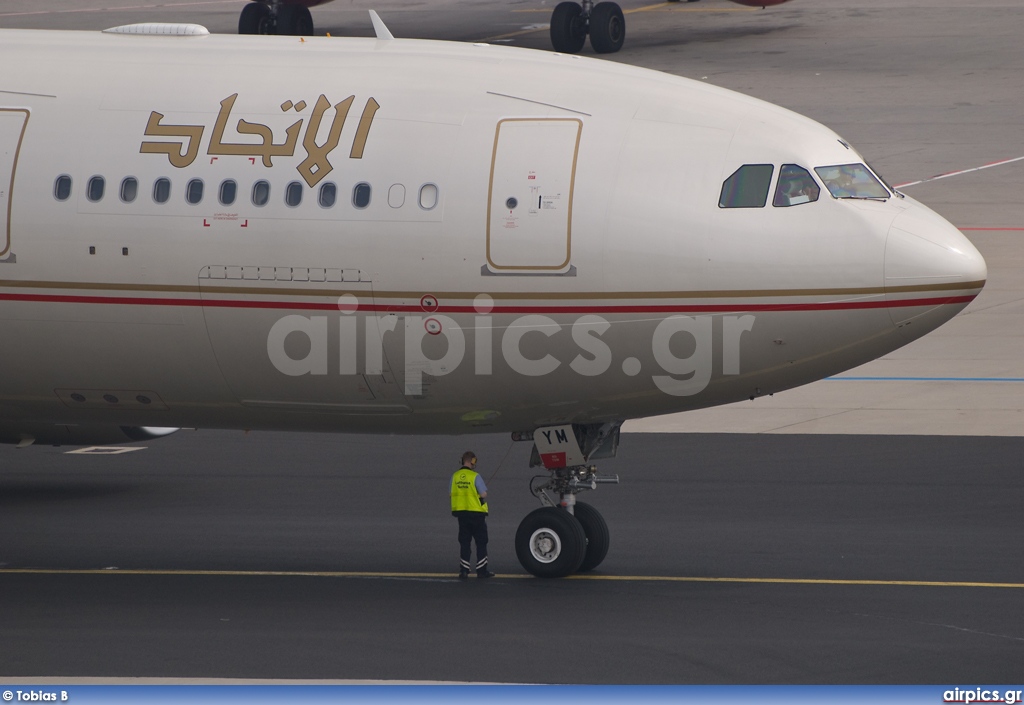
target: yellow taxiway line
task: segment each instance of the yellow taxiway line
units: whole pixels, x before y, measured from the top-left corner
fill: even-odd
[[[229,577],[322,577],[345,578],[416,579],[422,580],[457,579],[453,573],[384,572],[364,571],[272,571],[224,570],[144,569],[121,569],[117,568],[85,569],[9,568],[0,570],[0,576],[11,575],[101,575],[170,576],[201,577],[206,576]],[[963,581],[880,580],[862,579],[764,578],[718,577],[579,574],[564,578],[569,580],[632,582],[757,584],[818,585],[847,586],[897,586],[1024,589],[1024,583]],[[532,575],[520,574],[498,574],[496,579],[533,579]]]

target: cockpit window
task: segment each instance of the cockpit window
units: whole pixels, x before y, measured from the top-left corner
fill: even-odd
[[[832,196],[838,199],[850,198],[855,199],[886,199],[890,198],[890,193],[863,164],[849,164],[833,166],[816,167],[815,171],[825,184]]]
[[[774,165],[744,165],[731,175],[723,184],[720,197],[719,208],[760,208],[766,205],[769,190],[774,169]]]
[[[793,206],[817,201],[821,190],[808,171],[801,166],[790,164],[783,164],[780,170],[778,183],[773,200],[773,206],[780,207]]]

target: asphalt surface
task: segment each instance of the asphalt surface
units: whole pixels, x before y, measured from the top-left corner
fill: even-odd
[[[526,489],[528,444],[513,444],[506,436],[406,438],[196,431],[183,433],[118,456],[67,455],[63,447],[0,451],[0,676],[363,679],[570,683],[886,683],[1011,682],[1019,677],[1024,648],[1024,467],[1024,441],[1015,439],[643,434],[626,436],[619,457],[600,466],[621,475],[622,485],[602,487],[588,498],[607,518],[613,535],[610,554],[590,578],[549,581],[528,577],[516,561],[512,539],[520,519],[537,505]],[[446,508],[448,477],[466,446],[477,450],[491,491],[491,581],[457,581],[456,525]]]

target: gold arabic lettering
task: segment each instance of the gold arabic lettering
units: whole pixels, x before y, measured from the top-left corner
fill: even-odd
[[[376,112],[381,105],[372,97],[368,99],[364,108],[350,154],[350,158],[358,159],[362,158],[371,125]]]
[[[334,106],[335,115],[327,138],[323,145],[316,144],[316,138],[324,114],[330,106],[330,102],[324,95],[320,95],[314,107],[303,141],[303,147],[307,153],[307,157],[296,169],[311,188],[334,169],[328,158],[329,153],[337,147],[342,131],[355,96],[351,96]]]
[[[164,115],[154,111],[150,115],[144,134],[153,137],[183,137],[183,142],[151,142],[145,141],[141,143],[140,153],[148,153],[167,154],[170,162],[174,166],[180,168],[189,166],[197,157],[204,126],[178,125],[160,125]]]
[[[238,134],[255,136],[259,140],[254,142],[236,142],[224,141],[232,110],[238,97],[236,92],[222,100],[211,133],[207,154],[213,156],[240,156],[260,159],[264,167],[273,167],[273,157],[294,157],[305,120],[301,118],[285,129],[285,140],[279,143],[275,142],[273,129],[267,125],[239,118],[234,128]],[[351,96],[333,106],[335,114],[323,144],[317,144],[317,137],[326,113],[332,106],[326,96],[321,94],[315,104],[302,139],[302,145],[307,157],[297,166],[297,170],[308,185],[313,187],[335,169],[328,157],[337,147],[355,97]],[[153,137],[178,137],[180,142],[142,142],[140,153],[166,154],[172,166],[182,168],[191,165],[197,157],[205,125],[162,125],[163,114],[153,111],[150,116],[144,134]],[[362,159],[374,117],[381,105],[372,97],[366,102],[354,136],[349,158]],[[296,103],[289,100],[279,105],[283,113],[292,110],[300,113],[306,109],[307,103],[301,100]]]
[[[256,135],[262,138],[262,143],[225,143],[223,140],[230,113],[238,96],[236,92],[221,102],[221,108],[215,122],[208,151],[208,155],[225,155],[261,157],[264,167],[272,167],[272,157],[293,156],[303,121],[299,120],[286,129],[286,141],[278,145],[273,142],[273,133],[270,127],[240,119],[236,126],[236,131],[240,134]]]

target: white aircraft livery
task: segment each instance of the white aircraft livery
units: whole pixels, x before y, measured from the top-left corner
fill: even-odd
[[[516,537],[517,555],[530,573],[553,578],[598,566],[608,549],[608,529],[598,513],[575,496],[606,480],[590,462],[615,453],[623,420],[753,399],[834,375],[890,352],[950,320],[980,293],[987,275],[984,259],[957,229],[923,205],[889,187],[847,142],[814,121],[758,100],[670,75],[592,59],[504,47],[393,39],[376,17],[378,39],[214,36],[198,25],[133,25],[100,32],[0,31],[0,367],[0,442],[103,443],[154,437],[180,427],[428,434],[505,431],[534,442],[534,461],[546,469],[531,487],[543,506],[526,517]]]

